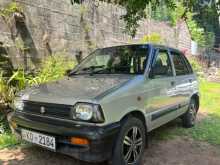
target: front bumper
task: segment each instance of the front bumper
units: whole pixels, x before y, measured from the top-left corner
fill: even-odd
[[[14,112],[10,120],[11,123],[16,124],[15,132],[19,134],[21,133],[21,129],[23,128],[53,136],[56,138],[56,152],[58,152],[71,156],[80,160],[91,162],[99,162],[107,160],[111,157],[112,152],[112,148],[116,139],[115,139],[120,128],[120,124],[118,123],[111,124],[106,126],[82,125],[72,122],[44,116],[39,117],[33,114],[29,114],[20,112]],[[84,146],[76,145],[71,144],[68,140],[66,140],[70,137],[75,137],[86,138],[90,141],[89,145]]]

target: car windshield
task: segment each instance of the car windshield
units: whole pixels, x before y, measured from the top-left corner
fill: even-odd
[[[131,45],[129,46],[122,46],[99,49],[98,49],[82,61],[72,73],[73,74],[143,74],[146,67],[148,56],[148,50],[149,50],[147,45]]]

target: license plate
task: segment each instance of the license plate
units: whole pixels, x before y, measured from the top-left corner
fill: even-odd
[[[22,139],[35,144],[42,146],[55,151],[56,149],[56,142],[55,137],[50,136],[35,132],[23,129],[22,128],[21,133]]]

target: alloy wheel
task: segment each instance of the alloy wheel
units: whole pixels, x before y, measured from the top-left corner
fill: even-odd
[[[194,124],[195,124],[196,118],[197,113],[195,104],[193,103],[190,105],[189,112],[191,116],[191,123]]]
[[[123,142],[123,154],[125,162],[129,165],[134,165],[132,164],[136,163],[140,156],[142,149],[143,140],[144,140],[142,136],[141,131],[138,127],[133,127],[129,129],[125,135]]]

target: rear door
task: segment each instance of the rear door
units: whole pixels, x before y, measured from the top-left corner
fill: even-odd
[[[177,114],[176,112],[177,108],[176,100],[175,95],[175,80],[173,67],[170,58],[168,51],[164,49],[157,49],[156,53],[154,56],[151,66],[151,70],[149,74],[149,80],[146,85],[147,85],[146,88],[150,89],[147,103],[146,104],[147,113],[150,121],[150,128],[151,130],[160,126],[166,123],[175,118],[176,118]]]
[[[176,102],[179,106],[178,112],[177,110],[178,115],[180,115],[186,111],[190,100],[190,96],[192,92],[193,88],[192,84],[195,79],[195,77],[193,73],[192,68],[188,65],[186,60],[184,56],[179,52],[171,50],[170,53],[171,57],[175,70],[175,94]]]

